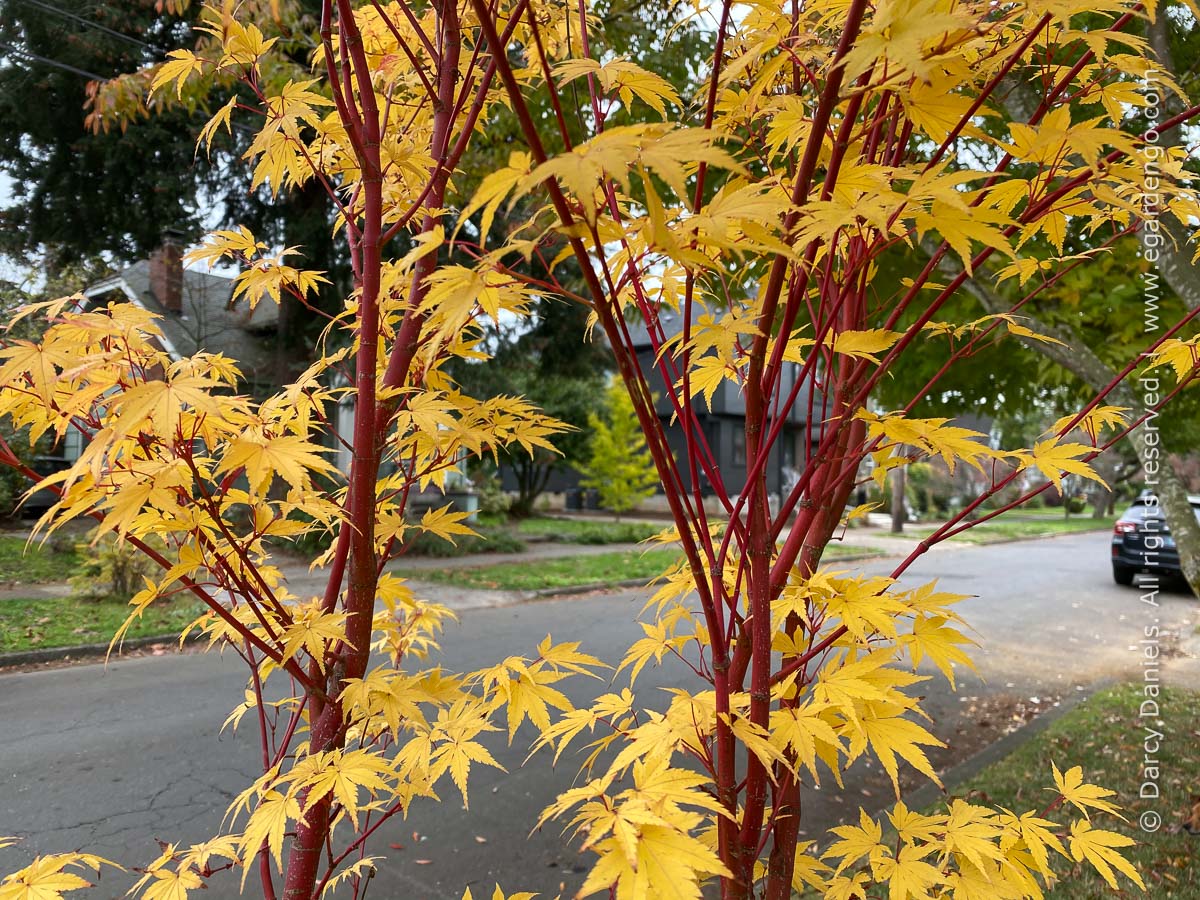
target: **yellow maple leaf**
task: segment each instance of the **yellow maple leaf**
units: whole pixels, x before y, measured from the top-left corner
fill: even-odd
[[[189,891],[204,888],[204,882],[199,873],[190,867],[181,865],[178,869],[158,868],[151,873],[151,880],[143,889],[141,896],[142,900],[187,900]]]
[[[420,524],[421,529],[454,544],[454,535],[469,536],[477,534],[469,527],[462,524],[472,513],[453,510],[451,503],[437,509],[430,508],[423,515]]]
[[[923,860],[936,848],[932,845],[919,846],[910,844],[901,848],[898,857],[882,856],[872,864],[872,874],[877,882],[888,884],[888,900],[927,900],[931,899],[930,889],[944,880],[941,866],[935,866]]]
[[[175,82],[177,93],[177,98],[181,98],[183,86],[191,75],[202,73],[205,61],[188,49],[178,49],[167,52],[168,61],[160,64],[151,82],[151,92],[156,92],[169,83]]]
[[[1200,338],[1194,338],[1186,341],[1175,338],[1170,338],[1162,342],[1147,361],[1147,366],[1151,368],[1170,364],[1179,382],[1191,376],[1200,364]]]
[[[90,869],[98,874],[102,865],[122,868],[115,863],[93,854],[75,852],[38,856],[27,866],[5,877],[0,882],[0,900],[59,900],[63,894],[93,887],[92,883],[66,869]]]
[[[369,750],[332,751],[322,756],[314,767],[314,771],[300,783],[301,787],[309,788],[305,806],[306,811],[328,794],[332,794],[335,800],[340,803],[353,820],[357,821],[360,790],[366,790],[373,796],[388,788],[387,778],[392,775],[388,760]]]
[[[695,362],[689,374],[689,386],[692,397],[702,393],[706,405],[711,409],[713,396],[725,380],[736,381],[739,377],[738,367],[728,363],[718,356],[707,355]],[[682,378],[676,386],[682,389]]]
[[[1072,823],[1069,844],[1073,858],[1078,862],[1086,861],[1092,865],[1114,891],[1119,889],[1113,868],[1125,875],[1144,891],[1146,887],[1143,879],[1131,863],[1119,853],[1119,848],[1134,846],[1135,841],[1125,835],[1093,828],[1088,820],[1078,820]]]
[[[1126,423],[1129,408],[1101,405],[1090,410],[1081,417],[1076,414],[1068,415],[1059,419],[1048,429],[1051,434],[1058,435],[1070,425],[1083,430],[1095,444],[1106,427],[1117,430]]]
[[[839,857],[840,861],[834,872],[839,874],[866,856],[870,861],[888,855],[888,849],[882,842],[882,826],[860,808],[860,823],[856,826],[852,825],[838,826],[830,829],[830,833],[835,835],[841,839],[835,842],[822,854],[822,858]]]
[[[874,753],[892,780],[897,798],[900,796],[897,755],[941,787],[941,782],[924,752],[920,749],[921,745],[944,747],[945,743],[937,739],[924,728],[912,721],[898,716],[884,717],[862,717],[861,724],[864,738],[869,741]],[[851,742],[851,756],[855,755],[856,739]]]
[[[244,468],[252,489],[259,493],[265,492],[276,474],[297,490],[307,486],[312,473],[333,474],[337,469],[319,454],[327,453],[328,449],[314,443],[301,435],[285,435],[272,437],[260,436],[246,436],[233,440],[226,449],[216,470],[217,474]]]
[[[1122,818],[1118,807],[1103,798],[1115,796],[1115,792],[1083,781],[1082,767],[1078,766],[1069,769],[1064,775],[1052,761],[1053,775],[1057,790],[1064,800],[1079,809],[1088,818],[1088,808],[1096,809]]]
[[[169,440],[174,438],[176,429],[186,410],[191,409],[203,414],[217,417],[221,416],[221,406],[211,392],[222,384],[215,379],[204,375],[183,374],[168,373],[167,379],[147,381],[127,389],[113,401],[113,408],[119,412],[112,428],[120,435],[135,434],[141,431],[155,433]]]
[[[238,98],[235,94],[215,113],[203,127],[199,133],[196,144],[197,149],[203,142],[207,152],[211,152],[211,143],[217,131],[223,124],[228,134],[232,134],[231,115],[236,106]]]
[[[502,771],[506,771],[503,767],[483,745],[477,742],[468,740],[453,740],[440,745],[431,763],[430,774],[435,779],[444,771],[448,771],[455,785],[459,790],[463,800],[464,809],[469,808],[467,789],[467,780],[472,762],[476,762],[494,767]]]
[[[479,241],[481,248],[485,245],[496,213],[503,200],[530,172],[530,156],[524,152],[515,152],[509,156],[508,165],[487,174],[481,181],[473,197],[461,212],[455,231],[455,235],[469,217],[479,210],[483,210],[479,232]]]
[[[598,842],[593,849],[600,854],[600,858],[589,874],[577,896],[586,897],[614,886],[616,900],[647,900],[651,898],[670,897],[682,900],[701,900],[699,881],[703,875],[732,875],[708,845],[669,825],[647,824],[638,829],[635,847],[635,861],[631,863],[615,837]]]
[[[836,335],[832,344],[832,351],[858,358],[864,358],[876,363],[880,362],[874,354],[890,349],[902,336],[902,333],[883,329],[873,329],[861,331],[845,331]]]
[[[318,606],[309,606],[304,609],[282,633],[285,644],[283,651],[283,659],[291,659],[302,647],[319,666],[324,666],[325,647],[332,642],[345,639],[345,623],[347,614],[343,612],[322,612]]]
[[[960,85],[961,81],[942,72],[937,74],[927,83],[918,79],[913,82],[903,100],[906,112],[916,127],[938,144],[945,140],[972,107],[974,99],[967,94],[954,93],[954,89]]]
[[[1074,474],[1107,486],[1104,481],[1089,463],[1078,459],[1078,457],[1095,453],[1095,449],[1085,445],[1073,443],[1060,444],[1054,438],[1037,442],[1031,451],[1020,451],[1014,454],[1022,467],[1034,466],[1062,492],[1062,473]]]
[[[282,845],[288,822],[300,819],[301,811],[299,803],[294,797],[285,795],[276,790],[269,790],[259,799],[241,837],[244,858],[252,858],[265,843],[278,866],[282,871]],[[243,883],[249,871],[248,866],[243,872]]]
[[[974,662],[959,646],[975,643],[947,624],[947,619],[941,616],[918,616],[913,623],[913,632],[899,637],[900,642],[908,647],[914,668],[918,666],[924,657],[928,657],[948,679],[952,687],[955,687],[954,668],[955,662],[975,670]]]
[[[520,892],[506,895],[498,884],[496,884],[490,900],[533,900],[537,895],[533,893],[525,892]],[[469,886],[465,889],[462,900],[473,900]]]
[[[942,841],[947,851],[962,855],[978,868],[984,869],[989,861],[1003,860],[1004,856],[997,843],[1003,832],[996,815],[992,810],[969,803],[956,798],[951,805]]]

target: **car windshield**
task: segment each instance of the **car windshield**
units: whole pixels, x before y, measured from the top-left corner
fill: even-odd
[[[1162,518],[1160,509],[1156,506],[1152,507],[1139,500],[1121,517],[1125,520],[1143,521],[1148,518]],[[1198,523],[1200,523],[1200,503],[1192,502],[1192,507]]]

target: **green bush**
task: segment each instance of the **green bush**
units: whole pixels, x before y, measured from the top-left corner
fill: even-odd
[[[422,532],[405,544],[403,555],[412,556],[442,558],[451,558],[480,553],[518,553],[526,550],[526,544],[508,529],[504,528],[478,527],[478,535],[456,536],[456,542],[452,543],[444,539],[428,533]]]
[[[655,526],[642,523],[623,523],[609,523],[581,529],[576,532],[553,536],[554,540],[587,545],[599,545],[619,543],[636,543],[642,541],[662,530]]]
[[[996,510],[1007,506],[1015,501],[1024,493],[1023,489],[1014,484],[1011,484],[994,494],[983,502],[982,507],[987,510]]]
[[[474,480],[474,484],[478,493],[479,505],[479,511],[481,515],[492,517],[506,516],[513,504],[513,497],[504,490],[500,477],[496,473],[486,475],[478,475]]]
[[[76,596],[82,599],[101,601],[108,600],[125,602],[144,587],[144,578],[158,571],[158,566],[143,551],[126,541],[119,541],[110,533],[90,542],[76,544],[76,550],[80,560],[78,572],[68,580]],[[159,552],[167,556],[167,548],[160,540],[150,537],[144,541]]]
[[[623,522],[599,521],[545,517],[522,520],[518,525],[519,534],[528,539],[567,543],[597,545],[621,543],[637,543],[645,540],[660,532],[664,526],[657,523],[630,521]]]

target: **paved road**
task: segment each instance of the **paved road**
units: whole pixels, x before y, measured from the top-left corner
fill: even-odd
[[[254,732],[219,735],[220,723],[241,692],[244,677],[238,659],[188,653],[0,677],[0,832],[28,837],[19,847],[0,852],[0,873],[34,854],[83,847],[132,866],[156,856],[155,838],[189,842],[215,833],[229,800],[256,774]],[[967,673],[957,698],[940,679],[928,684],[926,706],[938,720],[938,734],[951,735],[976,726],[965,719],[963,697],[1063,695],[1105,678],[1141,677],[1136,645],[1145,624],[1158,617],[1162,626],[1189,618],[1195,601],[1181,593],[1163,594],[1157,609],[1140,602],[1140,592],[1112,585],[1107,568],[1107,535],[1085,534],[1035,542],[947,550],[929,556],[912,569],[913,581],[939,578],[942,589],[976,595],[961,606],[984,646],[974,654],[987,684]],[[480,769],[473,777],[469,815],[448,790],[443,805],[419,804],[405,821],[387,829],[376,846],[389,855],[367,897],[457,900],[468,883],[477,897],[497,879],[508,888],[570,893],[582,881],[581,861],[553,826],[525,839],[542,806],[572,781],[574,766],[569,760],[553,770],[539,757],[520,767],[532,733],[523,729],[511,750],[496,748],[510,775]],[[582,639],[590,652],[612,660],[640,633],[635,623],[642,595],[626,592],[467,612],[445,637],[445,663],[456,669],[479,667],[512,653],[528,652],[548,631],[558,639]],[[815,825],[827,824],[864,800],[865,789],[842,798],[816,794],[804,803]],[[651,703],[658,688],[684,685],[682,667],[666,667],[639,680],[639,696]],[[119,897],[129,882],[114,876],[91,896]],[[213,898],[237,897],[236,884],[218,881],[206,895]],[[579,703],[598,687],[578,679],[571,690]],[[887,561],[871,562],[871,571],[887,572]]]

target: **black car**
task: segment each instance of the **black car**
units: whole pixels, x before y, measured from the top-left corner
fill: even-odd
[[[44,489],[35,492],[21,505],[20,514],[25,517],[35,517],[45,513],[59,498],[49,490]],[[29,466],[41,477],[47,477],[65,469],[72,465],[69,461],[60,457],[48,456],[37,456]]]
[[[1170,577],[1181,577],[1180,561],[1175,543],[1155,498],[1145,494],[1136,500],[1130,508],[1114,525],[1111,554],[1114,580],[1121,585],[1132,585],[1135,575],[1144,573]],[[1200,521],[1200,495],[1190,495],[1188,499]]]

